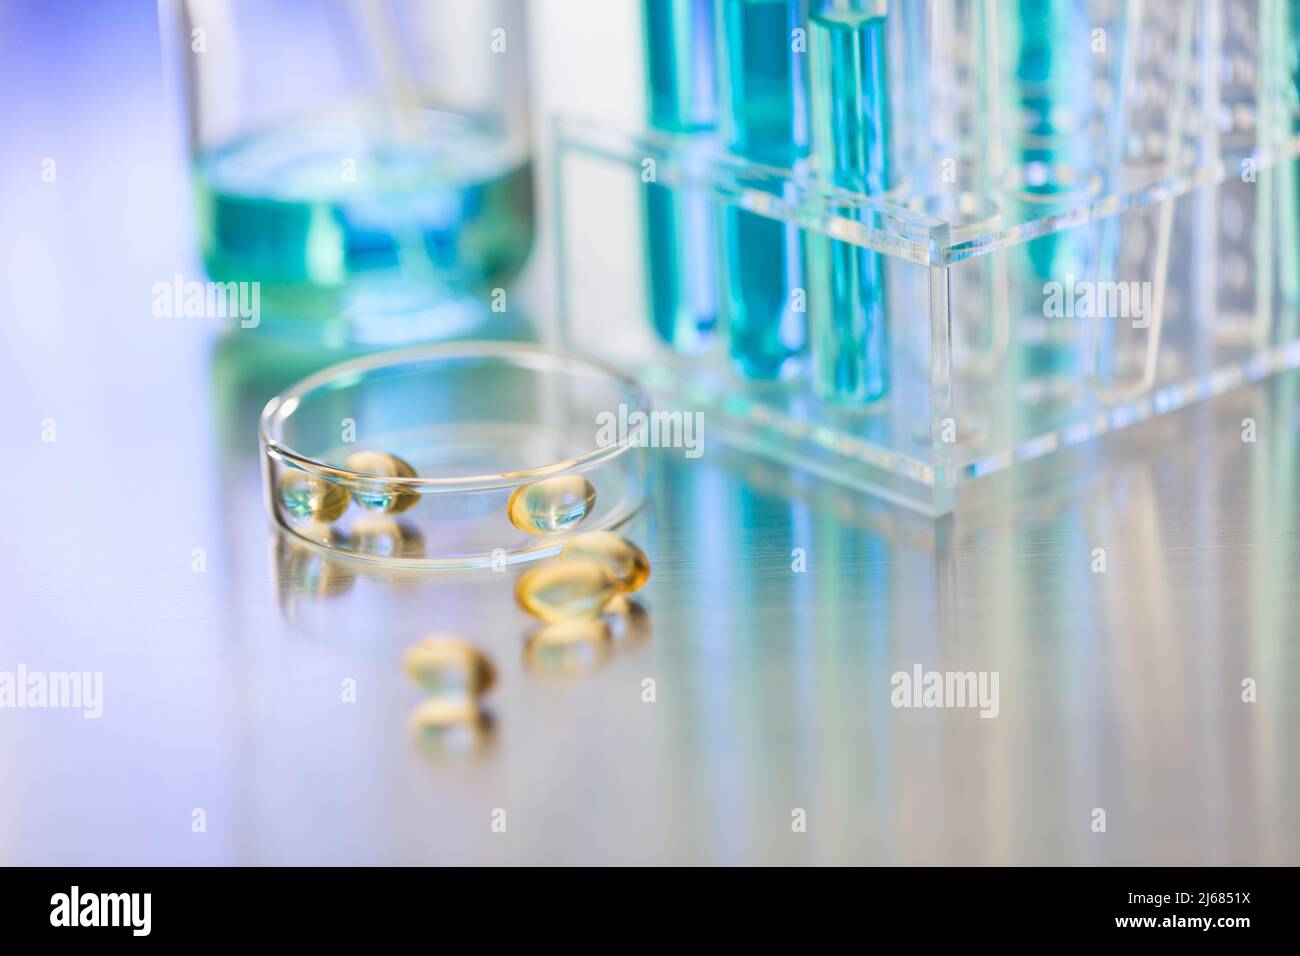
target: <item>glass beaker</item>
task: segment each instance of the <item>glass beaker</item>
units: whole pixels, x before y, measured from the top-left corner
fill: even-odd
[[[522,268],[532,245],[534,224],[524,0],[176,0],[185,67],[198,227],[204,261],[212,280],[259,283],[262,317],[271,330],[348,345],[388,344],[456,335],[504,308],[505,288]]]

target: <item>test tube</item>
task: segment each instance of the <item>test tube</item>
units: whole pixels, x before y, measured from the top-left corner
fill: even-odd
[[[886,24],[887,0],[813,0],[808,32],[811,80],[811,135],[819,174],[839,186],[857,193],[878,194],[890,189],[890,121]],[[885,397],[889,383],[889,344],[884,257],[879,253],[822,235],[808,236],[809,272],[816,289],[810,308],[810,339],[814,387],[819,395],[832,400],[866,404]]]
[[[790,169],[806,158],[808,142],[804,63],[795,31],[803,29],[800,0],[722,0],[718,13],[720,125],[723,141],[733,153],[756,163]],[[730,205],[722,211],[722,301],[732,366],[743,377],[758,380],[788,379],[803,370],[807,350],[807,320],[802,237],[799,227]]]
[[[1281,271],[1281,286],[1287,302],[1295,309],[1300,310],[1300,160],[1294,160],[1283,166],[1282,180],[1283,196],[1283,208],[1292,208],[1292,214],[1280,216],[1284,267]],[[1285,17],[1282,27],[1282,46],[1284,53],[1284,66],[1289,72],[1282,86],[1292,107],[1283,127],[1284,136],[1294,137],[1300,134],[1300,0],[1287,0],[1284,11]]]
[[[1011,190],[1022,218],[1035,218],[1052,207],[1072,204],[1091,189],[1090,138],[1083,125],[1090,109],[1091,29],[1085,0],[1020,0],[999,9],[1005,28],[1004,42],[1011,68],[1012,115],[1019,121],[1014,131],[1019,175]],[[1045,282],[1068,282],[1089,276],[1095,265],[1096,230],[1084,227],[1049,234],[1027,242],[1018,255],[1025,295],[1025,320],[1022,324],[1021,374],[1027,382],[1043,385],[1051,393],[1051,385],[1066,386],[1070,396],[1078,359],[1078,327],[1072,320],[1048,319],[1043,308]]]
[[[679,351],[692,354],[705,351],[714,340],[717,318],[716,263],[716,219],[712,202],[702,193],[647,183],[644,196],[649,304],[653,326],[661,339]],[[715,0],[644,0],[644,13],[649,124],[655,129],[685,134],[709,131],[717,125],[717,102]]]

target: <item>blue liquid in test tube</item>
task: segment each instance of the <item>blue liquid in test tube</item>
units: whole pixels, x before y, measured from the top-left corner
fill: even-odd
[[[1288,300],[1294,308],[1300,308],[1300,158],[1292,161],[1284,175],[1289,179],[1290,198],[1294,203],[1290,216],[1283,215],[1284,261],[1290,264],[1283,272],[1282,287]],[[1300,102],[1300,0],[1288,0],[1285,10],[1284,36],[1285,68],[1289,70],[1290,87],[1288,101],[1294,103]],[[1300,134],[1300,109],[1293,109],[1286,132],[1293,136]]]
[[[717,319],[716,260],[717,250],[715,206],[700,193],[647,183],[644,194],[649,303],[653,326],[661,339],[681,352],[696,353],[706,350],[714,338]],[[675,133],[694,133],[714,129],[717,119],[715,0],[644,0],[649,123],[654,128]]]
[[[1024,190],[1028,198],[1022,218],[1039,216],[1055,199],[1066,200],[1079,189],[1090,171],[1090,136],[1083,126],[1091,106],[1090,79],[1092,75],[1091,26],[1083,0],[1019,0],[1006,11],[1006,41],[1013,68],[1014,105],[1021,120],[1018,158],[1025,173]],[[1098,232],[1085,227],[1061,231],[1032,240],[1022,249],[1022,268],[1026,268],[1026,313],[1042,315],[1045,283],[1087,278],[1096,264]],[[1028,342],[1022,351],[1022,373],[1029,376],[1073,375],[1077,361],[1076,327],[1072,322],[1042,321],[1041,338]]]
[[[889,188],[889,119],[886,15],[886,0],[815,0],[809,28],[811,66],[812,138],[820,174],[842,187],[860,193],[880,193]],[[818,291],[811,308],[811,339],[815,388],[823,397],[853,403],[869,403],[884,397],[889,387],[889,343],[884,258],[881,254],[821,235],[809,235],[809,267]]]
[[[807,118],[802,53],[795,50],[794,29],[803,27],[796,0],[721,0],[718,53],[721,61],[719,92],[722,136],[731,151],[757,163],[786,168],[795,166],[807,154]],[[805,361],[807,341],[806,291],[801,233],[798,227],[731,206],[722,211],[723,305],[732,365],[741,376],[759,380],[785,379],[799,373]]]

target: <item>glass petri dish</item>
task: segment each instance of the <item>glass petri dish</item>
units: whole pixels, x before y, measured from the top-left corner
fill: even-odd
[[[458,342],[377,353],[336,365],[308,377],[269,402],[259,421],[267,508],[274,522],[308,544],[371,564],[413,568],[500,567],[554,554],[575,534],[616,527],[635,514],[645,498],[649,399],[635,380],[599,362],[539,346],[498,342]],[[373,466],[374,456],[357,456],[358,451],[396,456],[413,468],[414,477]]]

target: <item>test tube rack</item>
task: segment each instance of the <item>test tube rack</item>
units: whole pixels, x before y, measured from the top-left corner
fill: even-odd
[[[569,348],[602,357],[636,374],[664,409],[703,413],[707,434],[935,517],[951,512],[965,483],[1300,366],[1300,100],[1300,0],[1177,0],[1086,3],[1088,32],[1066,78],[1076,97],[1051,106],[1054,128],[1046,138],[1025,120],[1026,85],[1018,89],[1004,22],[1017,5],[993,0],[931,0],[890,6],[891,100],[901,181],[886,195],[862,195],[830,186],[811,163],[776,169],[728,153],[712,135],[619,129],[568,115],[554,119],[552,183],[557,241],[558,310],[552,337]],[[699,354],[683,354],[658,340],[647,317],[643,196],[650,183],[706,199],[716,211],[730,206],[884,256],[890,329],[889,392],[882,400],[858,406],[818,396],[805,376],[760,383],[737,374],[728,361],[725,334]]]

